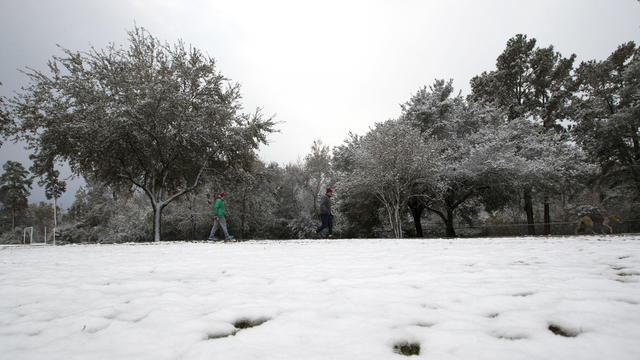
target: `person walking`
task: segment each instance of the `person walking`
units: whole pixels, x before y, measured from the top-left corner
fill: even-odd
[[[225,194],[224,192],[220,192],[220,194],[214,198],[214,209],[213,207],[214,224],[209,235],[208,240],[217,240],[215,234],[218,228],[222,228],[225,236],[225,240],[232,240],[233,236],[229,235],[225,218],[226,214],[225,204],[224,200]]]
[[[327,186],[326,192],[322,199],[320,203],[320,212],[319,210],[321,221],[321,226],[316,229],[316,233],[320,233],[323,229],[328,228],[328,237],[332,237],[333,221],[333,216],[331,212],[331,205],[332,189]]]

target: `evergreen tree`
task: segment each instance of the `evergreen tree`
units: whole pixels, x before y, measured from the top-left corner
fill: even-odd
[[[28,199],[32,185],[32,180],[29,176],[29,172],[25,169],[21,163],[13,161],[7,161],[3,166],[4,171],[0,178],[0,200],[6,209],[10,210],[12,221],[11,227],[14,232],[16,223],[16,216],[28,207]]]
[[[564,131],[560,123],[567,118],[576,85],[572,74],[575,55],[565,58],[551,46],[544,48],[536,48],[536,38],[528,39],[526,35],[518,34],[507,41],[506,48],[497,58],[496,70],[484,73],[471,79],[472,92],[468,98],[473,101],[486,102],[506,111],[509,119],[524,118],[541,124],[544,131],[554,129],[560,132]],[[529,226],[529,234],[535,234],[533,211],[533,194],[537,187],[533,184],[523,189],[524,206]],[[545,211],[544,220],[547,225],[544,231],[548,233],[550,220],[548,194],[544,194]]]
[[[42,178],[38,181],[38,185],[45,187],[45,195],[48,200],[54,199],[54,204],[53,209],[54,213],[53,222],[53,227],[57,228],[57,216],[58,212],[57,201],[66,190],[66,182],[59,180],[60,172],[54,169],[53,163],[39,163],[38,159],[36,158],[33,165],[30,170],[34,173],[39,174],[44,174]]]
[[[496,70],[489,72],[484,72],[479,76],[472,78],[471,85],[472,92],[469,98],[474,101],[484,101],[507,111],[509,119],[514,119],[527,116],[532,110],[531,106],[534,90],[531,81],[533,72],[531,63],[537,39],[528,39],[526,35],[518,34],[516,36],[508,40],[504,51],[498,57],[496,63]]]
[[[0,97],[0,148],[3,144],[3,139],[8,135],[9,131],[10,118],[9,117],[7,111],[5,107],[5,102],[4,97]],[[2,86],[2,82],[0,82],[0,86]]]
[[[555,52],[553,46],[545,48],[536,48],[530,60],[532,72],[530,81],[532,90],[530,106],[533,117],[541,122],[544,130],[554,130],[558,132],[566,132],[565,126],[561,126],[561,122],[570,118],[570,110],[577,84],[573,76],[573,64],[577,55],[573,54],[568,58],[564,58],[559,52]]]
[[[591,161],[599,166],[601,171],[601,183],[612,190],[612,194],[620,200],[631,199],[638,202],[640,191],[640,50],[633,41],[621,45],[604,61],[593,60],[582,63],[577,70],[580,100],[576,106],[575,117],[576,123],[571,130],[578,142],[589,155]]]

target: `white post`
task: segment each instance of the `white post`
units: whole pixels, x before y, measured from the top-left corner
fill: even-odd
[[[56,212],[57,204],[57,199],[58,198],[54,197],[54,209],[53,207],[54,215],[54,219],[53,238],[53,243],[54,247],[56,245],[56,241],[55,236],[56,236],[57,220]]]
[[[33,231],[33,227],[25,227],[23,231],[23,244],[26,244],[26,234],[27,230],[30,230],[30,244],[32,243]]]

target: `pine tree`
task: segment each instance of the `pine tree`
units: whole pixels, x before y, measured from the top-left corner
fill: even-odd
[[[604,61],[593,60],[582,63],[577,70],[579,82],[580,100],[576,106],[575,116],[576,124],[572,129],[573,135],[589,155],[591,160],[600,167],[602,184],[616,191],[622,198],[638,200],[640,192],[640,50],[633,41],[621,45]]]
[[[29,172],[25,169],[21,163],[13,161],[7,161],[3,166],[4,173],[0,177],[0,200],[7,209],[11,210],[12,222],[11,230],[15,230],[17,214],[28,207],[28,198],[32,184],[32,180],[29,176]]]
[[[569,118],[569,111],[576,86],[572,73],[575,55],[565,58],[551,46],[544,48],[536,48],[536,38],[528,39],[526,35],[518,34],[507,41],[506,48],[497,58],[496,70],[482,73],[471,80],[472,92],[468,98],[473,101],[486,102],[506,111],[510,120],[524,118],[541,124],[544,131],[555,130],[559,132],[565,131],[560,123]],[[529,234],[535,234],[533,211],[533,192],[540,189],[534,184],[525,187],[523,191]],[[545,225],[545,234],[549,232],[550,219],[548,194],[544,193],[545,212],[544,219]]]

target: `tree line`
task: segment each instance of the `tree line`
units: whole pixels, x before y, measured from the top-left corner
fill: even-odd
[[[471,93],[465,97],[454,89],[453,80],[439,79],[415,92],[401,107],[400,117],[375,124],[365,135],[349,134],[342,144],[331,149],[317,139],[304,159],[284,165],[261,162],[255,152],[277,125],[258,109],[251,113],[243,113],[239,85],[220,74],[213,59],[180,41],[172,45],[162,42],[140,27],[130,31],[128,49],[113,45],[80,53],[65,49],[48,62],[48,72],[24,70],[30,84],[12,99],[1,98],[2,135],[25,142],[33,154],[32,176],[19,163],[6,162],[0,184],[0,198],[3,208],[3,232],[15,237],[15,225],[29,225],[26,198],[34,176],[46,189],[47,198],[56,200],[66,189],[57,168],[61,162],[69,163],[73,172],[84,177],[87,185],[78,192],[59,229],[59,238],[67,242],[108,242],[204,239],[211,225],[211,200],[222,189],[228,195],[229,227],[239,238],[287,239],[311,237],[317,222],[318,200],[327,185],[335,190],[336,232],[345,237],[461,236],[475,224],[525,223],[527,234],[550,234],[555,221],[569,221],[588,213],[615,213],[634,220],[640,191],[639,147],[640,111],[640,49],[632,42],[622,44],[606,59],[576,63],[576,54],[565,57],[551,46],[539,47],[536,40],[520,33],[507,41],[504,51],[497,57],[496,66],[471,79]]]

